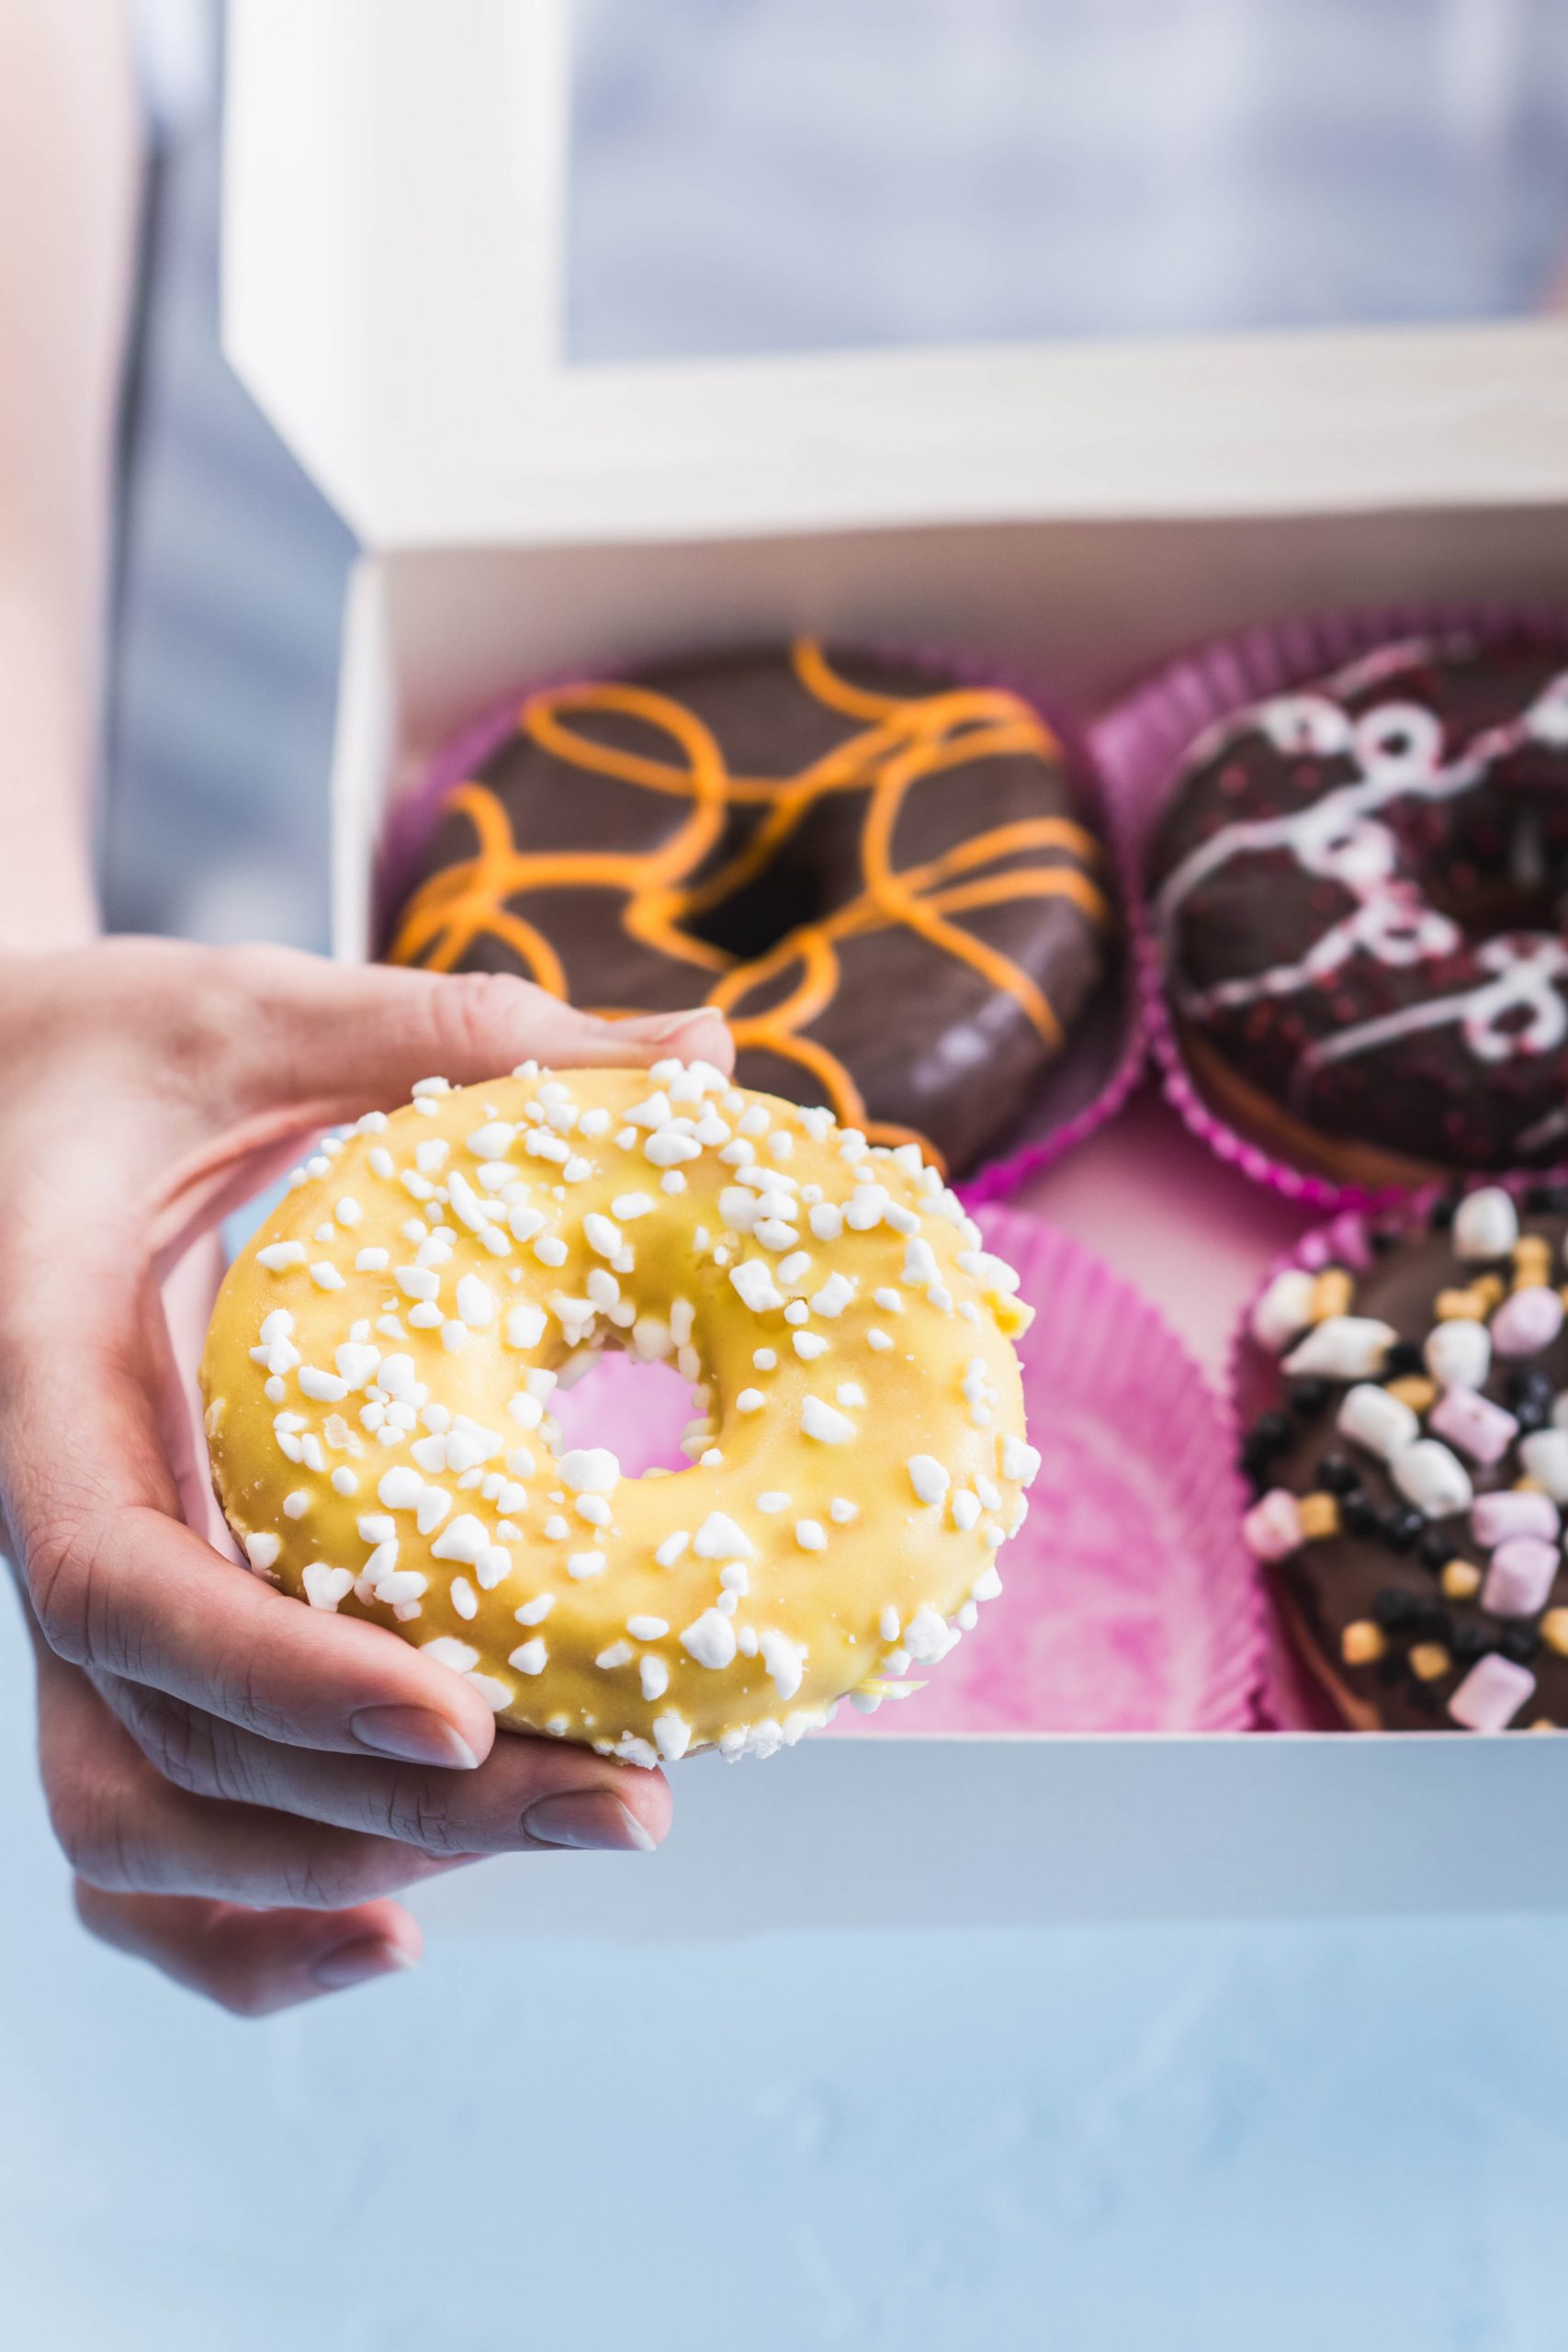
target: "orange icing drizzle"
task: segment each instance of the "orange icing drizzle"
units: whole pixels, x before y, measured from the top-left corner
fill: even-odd
[[[550,941],[508,904],[521,893],[544,888],[602,888],[625,893],[624,929],[649,948],[716,976],[705,999],[728,1015],[738,1049],[770,1052],[808,1072],[840,1124],[859,1126],[875,1142],[915,1141],[934,1158],[928,1137],[871,1118],[851,1072],[832,1052],[801,1033],[831,1003],[840,983],[839,943],[899,924],[960,961],[1016,1002],[1052,1052],[1062,1044],[1062,1024],[1037,983],[1012,960],[953,920],[973,910],[1033,898],[1066,897],[1097,926],[1111,921],[1104,893],[1081,865],[1042,861],[976,876],[975,869],[1036,852],[1098,864],[1100,848],[1085,828],[1061,816],[1018,820],[973,836],[921,865],[897,870],[891,851],[900,807],[919,779],[985,758],[1058,753],[1056,739],[1031,707],[1003,689],[958,686],[908,699],[857,687],[832,671],[818,643],[807,638],[791,649],[798,683],[818,703],[860,724],[860,730],[792,776],[732,775],[711,731],[692,710],[651,688],[593,682],[534,695],[519,711],[518,730],[562,763],[688,802],[688,810],[667,841],[654,852],[519,851],[503,803],[490,786],[471,780],[457,786],[446,805],[467,815],[476,830],[476,854],[432,876],[407,903],[389,958],[450,971],[481,933],[500,937],[539,986],[565,999],[565,970]],[[683,927],[754,879],[818,799],[848,789],[866,792],[860,893],[827,919],[798,927],[761,957],[743,964]],[[574,713],[633,716],[667,737],[680,759],[663,759],[611,748],[573,730]],[[699,886],[684,880],[721,839],[728,808],[761,805],[764,817],[745,846]],[[747,996],[799,966],[798,982],[778,1003],[755,1015],[738,1010]]]

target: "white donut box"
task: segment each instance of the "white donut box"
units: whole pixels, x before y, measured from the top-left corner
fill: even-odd
[[[367,954],[372,854],[385,808],[456,725],[529,675],[789,629],[964,647],[1030,666],[1091,712],[1163,658],[1210,633],[1310,608],[1431,597],[1568,598],[1568,325],[1550,323],[924,349],[574,369],[560,348],[570,0],[231,0],[225,238],[227,349],[246,384],[364,544],[346,612],[333,803],[336,951]],[[450,1878],[423,1907],[475,1928],[696,1939],[776,1928],[1556,1907],[1568,1898],[1568,1871],[1549,1865],[1568,1787],[1562,1741],[1469,1736],[922,1736],[914,1707],[907,1737],[809,1741],[765,1767],[699,1759],[676,1769],[677,1831],[654,1863],[573,1854]],[[1147,1090],[1127,1113],[1032,1188],[1024,1201],[1081,1237],[1172,1314],[1214,1375],[1239,1305],[1303,1220],[1208,1159]]]

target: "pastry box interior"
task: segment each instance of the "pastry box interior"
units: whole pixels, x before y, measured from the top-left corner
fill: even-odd
[[[224,331],[238,372],[362,542],[345,617],[333,809],[335,951],[353,959],[380,944],[377,866],[387,818],[473,715],[533,684],[696,650],[807,637],[850,646],[941,647],[1077,715],[1113,783],[1140,684],[1199,642],[1333,608],[1568,603],[1568,327],[1542,321],[624,360],[575,357],[567,331],[572,49],[570,0],[468,0],[460,37],[423,0],[231,0],[228,99]],[[1568,1895],[1540,1857],[1552,1847],[1562,1760],[1553,1739],[1331,1731],[1269,1701],[1271,1621],[1245,1547],[1229,1382],[1234,1334],[1267,1272],[1325,1214],[1213,1151],[1134,1064],[1120,1012],[1095,1096],[1058,1123],[1072,1149],[1032,1148],[982,1167],[968,1194],[992,1247],[1016,1262],[1037,1319],[1023,1345],[1033,1440],[1045,1459],[1028,1528],[998,1555],[1005,1594],[924,1690],[757,1764],[699,1757],[674,1766],[678,1829],[655,1867],[576,1855],[447,1881],[428,1907],[474,1927],[681,1938],[780,1928],[1542,1906]]]

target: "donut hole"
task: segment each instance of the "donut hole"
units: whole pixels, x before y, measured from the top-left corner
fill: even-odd
[[[642,1477],[651,1471],[680,1472],[692,1466],[681,1442],[698,1408],[693,1385],[669,1362],[647,1362],[617,1347],[608,1346],[580,1357],[551,1398],[549,1410],[559,1430],[559,1451],[604,1445],[616,1453],[625,1477]]]

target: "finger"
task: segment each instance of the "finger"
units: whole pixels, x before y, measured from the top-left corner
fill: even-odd
[[[663,1774],[624,1765],[564,1743],[515,1736],[501,1737],[479,1771],[458,1774],[397,1767],[271,1742],[113,1678],[103,1684],[104,1695],[152,1767],[184,1791],[245,1805],[277,1809],[441,1858],[565,1846],[622,1851],[649,1851],[667,1836],[672,1809]]]
[[[422,1077],[439,1074],[460,1085],[494,1078],[527,1059],[560,1066],[643,1064],[663,1057],[708,1059],[728,1070],[734,1054],[722,1015],[710,1009],[613,1020],[581,1012],[520,978],[488,973],[447,975],[386,966],[343,967],[280,947],[238,950],[237,972],[249,1008],[240,1045],[242,1063],[264,1102],[332,1102],[339,1114],[399,1099]]]
[[[55,1300],[46,1344],[0,1305],[0,1388],[8,1405],[0,1420],[0,1502],[18,1546],[29,1600],[50,1647],[73,1663],[149,1685],[273,1738],[468,1770],[488,1752],[495,1737],[492,1712],[467,1681],[381,1628],[305,1608],[221,1558],[182,1523],[134,1303],[110,1269],[88,1267],[77,1301]]]
[[[103,1892],[190,1896],[256,1906],[283,1905],[332,1912],[379,1898],[448,1865],[453,1857],[436,1859],[382,1838],[297,1819],[252,1804],[229,1804],[177,1788],[159,1775],[86,1679],[51,1658],[44,1666],[39,1692],[39,1770],[56,1837],[77,1875]]]
[[[239,2016],[257,2018],[414,1966],[423,1950],[418,1926],[395,1902],[369,1903],[333,1915],[289,1908],[262,1912],[186,1898],[107,1893],[77,1879],[73,1889],[78,1915],[88,1930],[106,1944],[152,1963],[165,1975]]]

